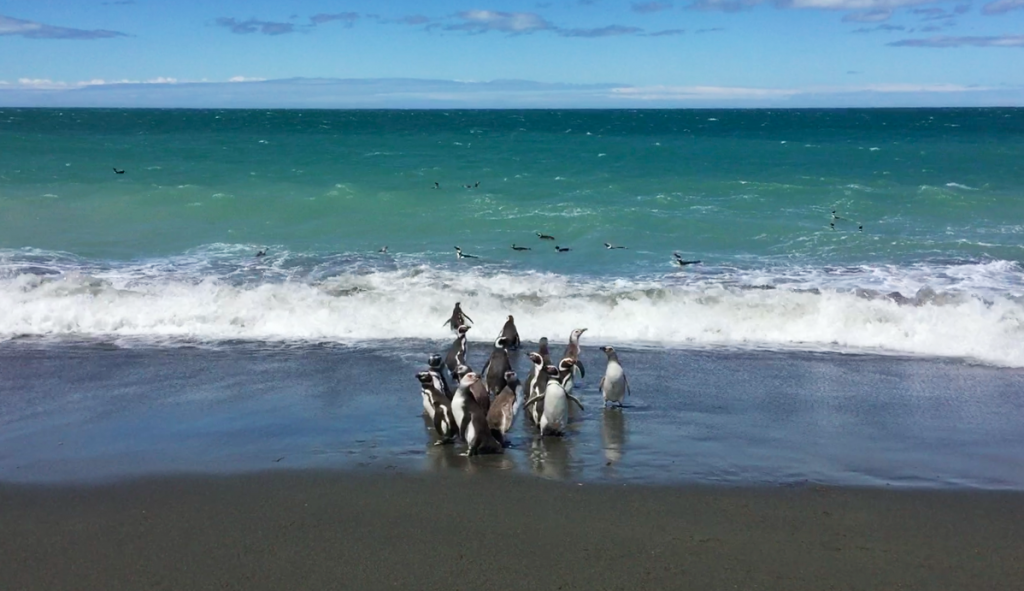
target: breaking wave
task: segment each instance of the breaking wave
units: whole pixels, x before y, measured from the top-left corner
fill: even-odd
[[[576,327],[587,327],[590,343],[691,348],[720,346],[819,351],[845,351],[964,358],[999,366],[1024,367],[1024,275],[1016,263],[953,261],[914,266],[748,269],[714,268],[644,277],[594,278],[483,267],[470,270],[440,267],[416,260],[354,255],[283,255],[272,261],[254,261],[251,248],[217,245],[165,260],[101,265],[65,254],[25,250],[0,252],[0,340],[28,337],[139,339],[154,343],[245,340],[357,342],[386,339],[451,339],[442,324],[457,300],[475,321],[472,340],[489,341],[496,337],[508,313],[513,315],[525,341],[547,336],[560,342]]]

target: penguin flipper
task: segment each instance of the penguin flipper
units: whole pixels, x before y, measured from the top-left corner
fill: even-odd
[[[578,358],[575,362],[575,366],[579,369],[580,376],[581,378],[585,378],[585,368],[583,364]]]
[[[630,387],[627,379],[625,373],[623,373],[623,378],[626,388],[626,394],[629,395],[631,394]]]
[[[544,398],[544,394],[537,394],[529,399],[523,406],[527,408],[531,405],[536,403]]]
[[[463,317],[471,323],[475,322],[463,312]],[[470,257],[473,258],[477,258],[475,257]]]
[[[585,409],[580,401],[580,400],[571,394],[567,392],[566,396],[571,400],[579,407],[581,411]]]

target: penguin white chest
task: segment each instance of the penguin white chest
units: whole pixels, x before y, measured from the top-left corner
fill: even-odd
[[[434,409],[432,401],[432,397],[428,391],[425,390],[421,392],[423,400],[423,405],[425,414],[430,417],[431,421],[434,417]]]
[[[607,367],[602,386],[602,393],[605,401],[620,402],[624,399],[626,389],[624,373],[622,367],[618,363],[610,362]]]
[[[565,391],[562,386],[554,382],[550,382],[545,391],[543,412],[540,418],[540,426],[543,433],[559,433],[568,425],[568,401]]]

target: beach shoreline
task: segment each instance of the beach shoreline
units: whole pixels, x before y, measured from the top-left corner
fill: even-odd
[[[1010,589],[1024,578],[1024,493],[968,490],[938,491],[820,486],[784,487],[645,486],[554,482],[498,471],[422,475],[305,470],[222,476],[157,476],[97,485],[0,485],[0,567],[8,589],[268,589],[379,588],[468,589],[483,586],[510,589],[607,589],[650,588],[699,589]]]

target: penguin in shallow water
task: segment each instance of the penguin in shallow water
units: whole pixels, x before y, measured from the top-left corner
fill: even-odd
[[[436,387],[433,376],[428,372],[420,372],[416,375],[420,382],[424,399],[424,407],[440,440],[435,445],[450,443],[458,433],[453,413],[450,399],[446,396]]]
[[[440,390],[444,393],[446,397],[451,397],[451,390],[443,373],[443,360],[439,354],[432,354],[428,361],[429,370],[435,379],[436,384]]]
[[[673,252],[674,259],[674,263],[680,266],[686,266],[695,264],[699,264],[703,261],[699,260],[686,260],[677,252]]]
[[[466,334],[471,327],[463,325],[458,327],[457,332],[457,336],[450,347],[446,357],[445,363],[450,375],[454,382],[458,380],[458,375],[457,370],[460,365],[466,365],[466,358],[468,350],[468,346]]]
[[[484,380],[478,379],[470,385],[470,392],[478,404],[483,409],[484,413],[488,412],[491,404],[490,396],[487,390]],[[470,373],[474,373],[471,368],[465,365],[460,365],[457,371],[459,381]]]
[[[510,370],[504,374],[506,385],[494,400],[488,412],[488,424],[494,437],[504,446],[506,442],[506,435],[513,425],[519,406],[519,401],[516,394],[519,382],[515,372]]]
[[[523,390],[523,396],[524,400],[528,400],[540,396],[540,398],[532,407],[524,409],[526,415],[533,424],[537,424],[543,411],[543,400],[542,395],[546,388],[548,381],[557,376],[552,374],[549,370],[549,368],[553,370],[556,375],[558,371],[544,363],[544,359],[539,353],[531,352],[527,355],[533,366],[526,385]]]
[[[504,336],[499,336],[495,341],[493,350],[489,359],[485,366],[483,374],[487,392],[492,395],[497,395],[505,386],[505,373],[512,369],[506,348],[507,342]]]
[[[487,420],[487,414],[479,405],[470,391],[471,386],[479,381],[477,374],[470,372],[461,378],[452,400],[452,412],[460,435],[468,444],[467,456],[483,454],[498,454],[503,453],[503,446],[492,436]]]
[[[460,247],[454,246],[458,259],[475,259],[480,257],[473,255],[467,254],[462,251]]]
[[[542,356],[544,365],[551,365],[551,360],[548,341],[547,337],[543,337],[539,340],[538,347],[538,353]]]
[[[599,383],[599,388],[602,393],[605,404],[609,402],[622,406],[622,402],[626,395],[630,393],[628,382],[626,376],[617,356],[615,349],[609,346],[604,346],[599,349],[605,353],[608,361],[605,374],[601,379]]]
[[[576,362],[570,358],[564,358],[559,363],[557,367],[557,380],[563,387],[567,393],[571,394],[574,387],[574,375]]]
[[[520,338],[512,315],[508,315],[500,335],[505,341],[505,347],[510,350],[518,350],[520,346]]]
[[[565,429],[568,425],[568,405],[570,401],[576,404],[581,411],[585,409],[582,404],[575,396],[566,392],[557,379],[547,380],[543,393],[539,393],[525,403],[527,410],[538,403],[543,401],[543,408],[537,421],[542,435],[563,435]]]
[[[460,302],[456,302],[452,313],[449,319],[445,321],[442,325],[443,326],[447,325],[454,332],[458,332],[459,327],[464,325],[469,326],[474,322],[465,314],[461,308]]]
[[[579,360],[580,351],[579,340],[582,334],[589,329],[586,328],[574,329],[570,335],[569,342],[562,356],[563,360],[567,358],[572,359],[575,370],[578,370],[581,378],[585,378],[585,368]]]

